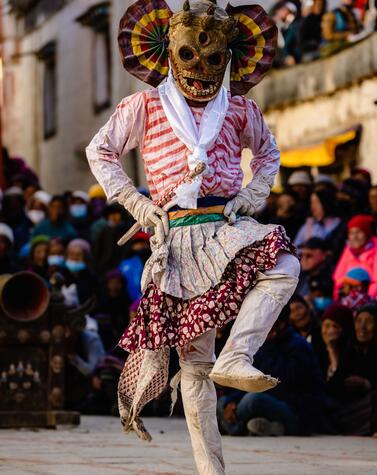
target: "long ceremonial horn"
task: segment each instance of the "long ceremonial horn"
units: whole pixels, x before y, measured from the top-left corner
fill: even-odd
[[[175,191],[181,184],[191,182],[195,178],[200,175],[205,171],[206,167],[205,163],[199,163],[194,170],[188,172],[170,189],[157,201],[153,203],[160,207],[165,206],[173,197]],[[117,243],[120,246],[124,245],[127,241],[131,239],[142,227],[139,223],[135,223],[124,235]]]

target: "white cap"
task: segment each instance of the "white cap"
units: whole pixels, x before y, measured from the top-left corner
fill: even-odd
[[[288,185],[292,186],[297,185],[306,185],[310,186],[312,183],[310,176],[307,171],[294,171],[290,176],[288,180]]]
[[[335,182],[334,181],[330,176],[323,174],[319,174],[314,177],[314,182],[315,184],[326,183],[335,186]]]
[[[32,196],[32,199],[34,199],[38,201],[47,206],[51,200],[51,195],[46,192],[42,190],[38,190],[40,191],[36,191]]]
[[[13,245],[14,241],[14,236],[13,231],[8,225],[4,223],[0,223],[0,236],[3,236],[7,238]]]
[[[5,196],[10,196],[23,195],[23,191],[20,187],[14,186],[11,187],[5,190],[4,195]]]
[[[72,198],[77,198],[81,199],[87,203],[89,203],[90,199],[89,200],[89,196],[86,192],[79,190],[72,192]]]

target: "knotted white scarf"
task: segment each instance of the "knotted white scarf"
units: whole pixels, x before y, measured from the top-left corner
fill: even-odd
[[[188,156],[188,166],[190,170],[194,170],[199,163],[203,163],[208,166],[208,158],[207,153],[213,146],[221,130],[228,108],[228,98],[226,88],[222,86],[217,96],[206,105],[201,120],[200,127],[198,128],[191,110],[185,99],[176,86],[171,70],[169,76],[166,82],[158,87],[159,96],[165,113],[169,123],[174,133],[187,147],[191,153]],[[191,209],[197,209],[197,200],[202,183],[203,177],[198,175],[191,183],[185,183],[179,186],[175,192],[176,196],[175,203],[182,208]]]

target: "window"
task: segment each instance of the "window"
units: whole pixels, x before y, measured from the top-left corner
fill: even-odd
[[[45,140],[55,135],[57,130],[57,86],[56,63],[56,46],[55,42],[50,42],[38,52],[38,57],[43,63],[43,95],[42,93],[43,101],[43,133]]]
[[[93,109],[97,114],[111,105],[111,57],[110,36],[109,3],[107,2],[93,6],[83,15],[76,20],[84,26],[91,28],[93,33],[92,64],[93,90]]]

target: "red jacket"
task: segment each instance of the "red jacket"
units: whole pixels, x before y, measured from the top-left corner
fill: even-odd
[[[361,254],[357,255],[354,254],[348,244],[345,247],[333,274],[334,286],[334,298],[337,299],[342,283],[343,279],[349,270],[353,268],[358,267],[365,269],[369,274],[371,278],[371,284],[368,292],[370,296],[377,297],[377,238],[373,237],[370,244]]]

